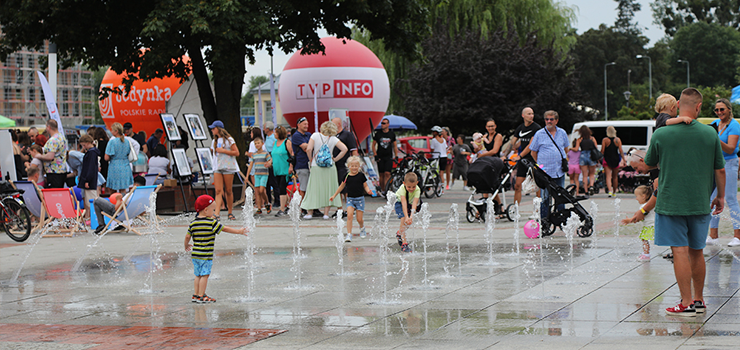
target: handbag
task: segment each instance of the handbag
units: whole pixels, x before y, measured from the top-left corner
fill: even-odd
[[[130,151],[128,155],[128,159],[130,163],[132,163],[138,161],[138,155],[132,143],[131,144],[131,140],[123,138],[125,139],[128,144],[130,149]]]
[[[569,165],[567,159],[563,153],[563,152],[558,146],[555,142],[552,136],[547,129],[545,132],[551,140],[563,157],[561,160],[561,171],[567,174],[569,169]]]
[[[599,162],[598,161],[603,158],[603,154],[597,149],[596,150],[595,148],[590,151],[590,159],[595,162]]]

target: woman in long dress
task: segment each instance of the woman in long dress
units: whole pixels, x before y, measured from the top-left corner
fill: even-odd
[[[311,160],[311,169],[304,200],[301,204],[301,208],[310,212],[303,218],[312,219],[312,209],[324,208],[324,220],[329,219],[328,213],[330,207],[334,207],[341,208],[342,204],[339,196],[335,197],[333,201],[328,200],[334,195],[338,186],[337,174],[335,164],[336,160],[341,159],[348,150],[346,146],[336,137],[337,131],[336,125],[329,120],[321,125],[320,132],[312,134],[308,144],[307,151],[308,158]],[[329,167],[322,167],[317,164],[316,159],[317,153],[324,144],[328,145],[330,155],[332,155],[334,147],[340,148],[340,153],[336,156],[332,157],[332,165]]]
[[[133,185],[133,179],[132,170],[128,159],[128,155],[131,150],[128,140],[125,139],[122,125],[116,122],[111,127],[111,132],[114,138],[109,140],[106,147],[104,159],[109,162],[107,182],[107,187],[112,189],[118,192],[125,193],[128,188]]]

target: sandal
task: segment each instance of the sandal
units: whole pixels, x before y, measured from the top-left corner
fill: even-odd
[[[665,259],[673,259],[673,254],[671,253],[667,253],[669,254],[663,255],[664,260]]]
[[[210,297],[205,294],[199,299],[198,303],[215,303],[216,301],[216,300]]]
[[[228,219],[231,220],[236,220],[236,217],[231,213],[228,214]]]

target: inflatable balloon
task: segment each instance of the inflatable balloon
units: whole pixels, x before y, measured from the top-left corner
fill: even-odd
[[[115,193],[109,197],[110,202],[115,205],[116,204],[118,200],[122,198],[122,194],[120,193]]]
[[[330,110],[345,110],[343,116],[348,114],[354,131],[359,140],[365,139],[380,122],[388,106],[390,94],[389,80],[383,65],[374,53],[359,42],[348,39],[339,39],[335,37],[327,37],[320,39],[325,47],[325,54],[302,55],[298,52],[293,54],[285,66],[281,75],[278,89],[280,105],[285,119],[293,128],[300,117],[308,118],[310,132],[315,132],[314,111],[314,96],[315,94],[319,125],[328,120]]]
[[[134,133],[142,130],[146,132],[147,138],[158,128],[163,128],[159,113],[166,113],[166,103],[178,89],[182,85],[177,77],[166,77],[151,80],[147,82],[139,80],[134,82],[128,94],[115,94],[111,93],[104,99],[98,101],[102,119],[109,130],[114,122],[124,123],[132,122]],[[123,90],[122,75],[117,74],[109,68],[102,80],[100,88],[114,88],[118,87]],[[186,55],[182,60],[187,63],[189,59]],[[183,116],[175,116],[179,119]]]
[[[534,239],[539,237],[539,223],[535,220],[528,220],[530,221],[526,222],[523,229],[525,234],[528,238]]]

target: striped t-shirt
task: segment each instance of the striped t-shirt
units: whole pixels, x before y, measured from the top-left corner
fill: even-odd
[[[197,217],[189,224],[188,232],[193,238],[192,258],[203,260],[212,260],[216,234],[218,234],[223,230],[223,225],[217,219],[208,217]]]
[[[253,153],[254,171],[254,175],[269,175],[269,171],[266,166],[267,162],[271,159],[270,153]]]

